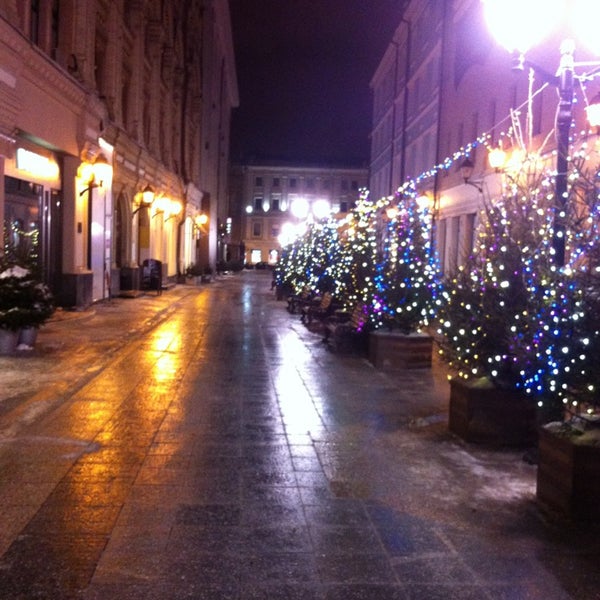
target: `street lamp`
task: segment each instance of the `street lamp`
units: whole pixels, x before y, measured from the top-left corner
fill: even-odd
[[[143,208],[149,208],[153,203],[155,199],[155,190],[148,183],[140,193],[140,198],[139,205],[132,213],[132,218]]]
[[[465,185],[470,185],[474,187],[482,194],[484,190],[478,184],[470,180],[474,170],[474,164],[471,159],[467,157],[463,161],[460,165],[461,176],[462,176]]]
[[[88,186],[79,193],[80,197],[87,193],[90,194],[93,189],[103,187],[106,182],[110,181],[112,174],[112,167],[103,153],[100,153],[92,164],[87,163],[85,166],[86,170]]]
[[[569,135],[573,117],[574,80],[578,77],[575,72],[577,66],[597,67],[598,63],[574,63],[575,42],[571,39],[564,39],[560,46],[560,63],[555,75],[524,58],[527,51],[538,43],[560,23],[566,21],[566,0],[482,0],[488,25],[499,42],[513,54],[513,69],[522,70],[526,67],[534,70],[545,82],[557,87],[559,99],[556,120],[556,143],[557,149],[555,190],[556,202],[554,217],[553,237],[554,261],[559,266],[565,266],[565,235],[568,165]],[[578,25],[582,23],[581,15],[587,13],[587,22],[597,22],[593,15],[598,11],[597,0],[577,0],[568,4],[573,4],[571,17],[578,17]],[[597,74],[597,69],[581,77],[585,79]]]

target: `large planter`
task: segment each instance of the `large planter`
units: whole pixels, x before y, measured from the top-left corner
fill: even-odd
[[[536,443],[537,436],[536,403],[533,398],[519,391],[499,389],[490,382],[484,379],[469,381],[453,378],[450,382],[449,425],[450,431],[469,442],[503,446],[530,446]]]
[[[19,332],[11,330],[0,328],[0,355],[11,355],[15,353],[18,343]]]
[[[432,362],[433,338],[427,334],[417,333],[405,334],[395,331],[377,330],[369,333],[368,352],[369,360],[377,369],[386,370],[398,370],[416,368],[431,368]]]
[[[600,523],[600,446],[576,443],[572,438],[559,435],[543,427],[539,433],[539,453],[537,479],[537,500],[542,509],[550,514],[576,521],[583,521]]]

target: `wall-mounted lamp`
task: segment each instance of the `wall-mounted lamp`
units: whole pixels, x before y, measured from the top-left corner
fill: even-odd
[[[497,174],[504,168],[506,161],[506,152],[502,148],[498,146],[490,150],[488,154],[488,161],[490,165]]]
[[[92,164],[87,164],[85,167],[85,176],[88,182],[88,186],[78,194],[81,196],[86,193],[90,193],[95,188],[100,188],[104,186],[105,182],[110,181],[112,177],[112,166],[108,161],[106,157],[103,153],[100,153]]]
[[[429,194],[423,193],[416,198],[416,203],[420,211],[422,211],[431,207],[433,203],[433,199]]]
[[[600,91],[592,99],[589,104],[585,109],[587,118],[589,123],[591,127],[595,127],[598,134],[600,134]]]
[[[167,208],[164,212],[165,216],[164,223],[170,219],[178,216],[182,211],[182,206],[180,202],[174,200],[170,200],[168,204]]]
[[[205,213],[200,213],[193,218],[194,226],[198,229],[202,229],[208,222],[208,217]]]
[[[468,157],[463,160],[460,166],[461,175],[465,184],[466,185],[470,185],[474,187],[481,193],[483,193],[482,189],[477,183],[470,181],[472,175],[474,170],[474,164]]]
[[[147,184],[141,192],[141,196],[140,200],[139,205],[132,213],[132,217],[137,213],[143,208],[149,208],[153,203],[155,199],[155,192],[151,185]]]
[[[194,217],[192,222],[193,224],[193,229],[198,235],[198,237],[206,233],[205,227],[209,220],[209,216],[203,213],[199,213]]]

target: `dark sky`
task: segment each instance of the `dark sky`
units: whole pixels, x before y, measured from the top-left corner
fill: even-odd
[[[299,162],[360,165],[368,162],[370,148],[369,135],[372,117],[372,103],[369,83],[401,18],[404,0],[230,0],[230,4],[241,106],[234,110],[232,129],[232,157],[233,161],[262,160],[286,160]]]

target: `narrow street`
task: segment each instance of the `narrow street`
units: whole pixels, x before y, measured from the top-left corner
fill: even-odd
[[[436,363],[431,371],[416,370],[390,375],[377,371],[361,356],[333,353],[270,291],[270,273],[257,271],[221,277],[203,287],[179,286],[161,295],[99,303],[88,315],[67,315],[48,324],[32,356],[0,357],[0,599],[172,600],[189,599],[232,600],[437,600],[600,600],[600,538],[598,531],[546,522],[535,505],[535,467],[522,460],[523,451],[492,450],[465,444],[447,432],[448,388],[443,368]]]

